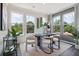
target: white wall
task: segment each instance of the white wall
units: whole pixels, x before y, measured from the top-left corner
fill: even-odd
[[[78,3],[75,7],[75,17],[77,30],[79,31],[79,5]]]
[[[0,55],[2,53],[3,49],[3,36],[4,38],[7,34],[7,31],[0,31]]]
[[[15,12],[20,12],[18,13],[24,14],[25,13],[27,15],[32,15],[37,17],[44,16],[45,17],[46,16],[47,18],[47,14],[45,14],[37,12],[27,9],[26,9],[12,5],[13,4],[8,4],[8,9]]]
[[[77,22],[77,26],[79,32],[79,6],[78,4],[77,15],[78,17]]]

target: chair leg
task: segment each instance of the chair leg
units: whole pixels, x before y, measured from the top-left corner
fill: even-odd
[[[53,46],[54,42],[52,38],[50,41],[51,53],[53,52]]]
[[[27,50],[27,42],[26,44],[26,52]]]
[[[38,49],[37,42],[37,38],[35,41],[35,50],[38,51],[38,50],[37,47]]]
[[[60,40],[58,40],[58,49],[60,49]]]
[[[33,47],[34,47],[33,43],[32,46]]]
[[[37,46],[36,44],[35,46],[35,50],[38,51]]]

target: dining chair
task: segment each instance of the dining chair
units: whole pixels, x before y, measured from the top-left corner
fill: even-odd
[[[28,48],[28,44],[32,44],[31,45],[33,48],[34,46],[37,51],[37,40],[35,36],[33,35],[35,34],[28,34],[26,37],[26,52]]]
[[[50,54],[53,52],[53,36],[44,36],[43,38],[42,36],[43,43],[49,44],[48,45],[49,50],[50,48],[50,52],[47,52],[43,50],[45,53]],[[42,43],[41,42],[41,44],[42,44]]]
[[[18,49],[17,53],[19,56],[19,54],[23,56],[25,51],[26,51],[26,35],[22,34],[18,35],[20,36],[17,36],[17,51]]]
[[[57,50],[58,49],[60,49],[60,35],[53,35],[53,39],[55,47],[56,46],[58,46]]]

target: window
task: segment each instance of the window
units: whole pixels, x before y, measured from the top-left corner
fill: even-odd
[[[11,16],[11,28],[15,28],[17,32],[22,33],[22,28],[23,20],[22,15],[21,15],[17,13],[13,13],[12,11]]]
[[[39,28],[39,20],[41,19],[37,18],[37,28]]]
[[[41,18],[37,18],[37,28],[39,28],[47,25],[47,18],[43,17],[39,17]]]
[[[26,26],[27,32],[28,33],[34,33],[35,23],[35,17],[31,16],[26,16],[27,21],[26,19],[26,25],[27,27]]]
[[[47,24],[47,19],[44,17],[43,16],[42,22],[43,26]]]
[[[74,39],[75,37],[75,39],[78,38],[77,32],[78,33],[76,26],[77,28],[76,24],[77,26],[75,18],[76,15],[75,14],[74,8],[70,8],[70,9],[65,10],[61,12],[57,13],[53,15],[53,20],[51,21],[54,21],[50,23],[53,24],[52,29],[53,32],[59,32],[60,30],[61,34],[63,34],[72,35]]]
[[[47,23],[47,19],[44,17],[40,17],[40,27],[45,26]]]
[[[67,13],[63,15],[64,28],[64,32],[68,32],[73,34],[73,33],[75,29],[75,23],[74,16],[74,12],[69,12],[71,13]]]
[[[54,25],[53,30],[55,32],[60,32],[60,16],[55,16],[54,18],[53,16],[53,21]]]

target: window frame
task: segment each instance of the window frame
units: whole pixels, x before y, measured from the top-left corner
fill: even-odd
[[[55,25],[54,22],[55,18],[54,20],[55,17],[59,17],[60,18],[60,22],[61,20],[60,15],[57,15],[53,17],[53,33],[54,31],[55,33],[54,29]],[[60,24],[56,24],[59,25],[61,26],[61,21]],[[59,28],[61,29],[61,27]],[[62,30],[60,30],[60,31],[61,31]]]
[[[66,9],[62,11],[52,14],[52,18],[56,16],[60,15],[61,22],[60,23],[60,33],[63,34],[64,32],[64,24],[63,19],[63,15],[67,13],[74,12],[75,13],[75,8],[73,7]],[[52,28],[52,29],[54,33],[54,28]],[[75,22],[77,21],[75,20],[74,18]],[[75,19],[75,14],[74,16]],[[52,22],[53,23],[53,19]],[[52,25],[52,24],[51,23],[51,25]],[[53,25],[54,25],[55,24],[53,24]]]
[[[71,13],[73,12],[74,14],[74,20],[73,18],[74,22],[74,26],[75,24],[75,12],[74,11],[70,11],[72,12],[68,12]],[[69,13],[64,13],[66,14],[63,14],[63,24],[64,22],[64,15],[65,15]],[[64,23],[64,25],[65,25],[65,24]],[[70,24],[69,23],[69,25],[70,25]]]
[[[27,23],[28,23],[27,21],[28,19],[27,19],[27,16],[31,16],[34,17],[34,22],[36,20],[36,17],[31,15],[26,15],[25,26],[26,26],[26,32],[27,34],[31,34],[31,33],[27,33]],[[35,24],[36,24],[36,22],[34,23],[32,22],[34,26],[34,32],[33,33],[35,33]],[[26,22],[27,22],[27,23]]]
[[[14,12],[14,11],[12,11],[10,12],[10,17],[12,17],[12,13],[17,14],[19,15],[22,16],[22,34],[23,34],[23,23],[24,23],[24,20],[23,20],[23,14],[19,13],[19,12]],[[10,30],[12,26],[12,23],[11,20],[10,20]],[[11,19],[11,18],[10,19]]]

